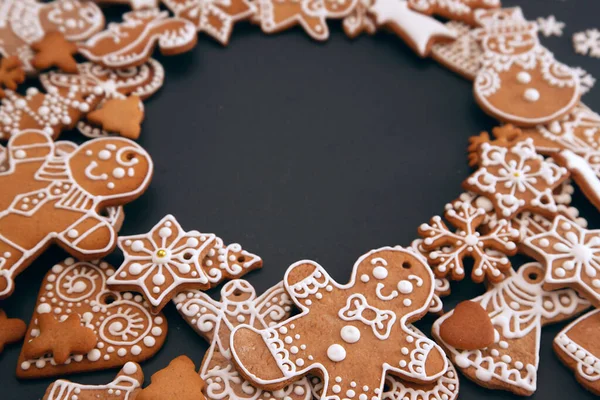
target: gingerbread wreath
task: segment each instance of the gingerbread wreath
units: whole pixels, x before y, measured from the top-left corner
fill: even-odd
[[[554,351],[583,387],[600,396],[600,343],[596,337],[600,321],[600,230],[590,229],[571,202],[575,182],[593,206],[600,211],[600,116],[580,101],[592,82],[581,70],[562,64],[541,44],[539,36],[563,32],[557,20],[527,21],[520,8],[503,8],[499,0],[117,0],[75,1],[0,0],[0,141],[0,235],[0,301],[19,293],[18,275],[55,243],[70,255],[47,269],[29,325],[0,311],[0,348],[24,340],[16,371],[18,378],[57,377],[72,373],[121,368],[109,384],[87,385],[60,379],[50,385],[43,399],[198,400],[273,399],[284,400],[456,400],[459,395],[459,373],[483,387],[529,396],[537,390],[542,327],[580,316],[555,336]],[[241,277],[263,266],[263,260],[237,243],[228,243],[215,233],[201,232],[168,214],[148,231],[126,236],[118,234],[125,219],[123,206],[144,195],[158,166],[138,143],[145,114],[144,102],[161,88],[166,72],[152,54],[172,56],[191,51],[200,31],[227,46],[236,21],[249,21],[269,35],[297,25],[316,41],[329,39],[328,19],[340,19],[349,38],[386,29],[401,39],[421,57],[429,57],[473,82],[473,96],[479,107],[501,125],[469,139],[468,160],[473,171],[462,185],[463,192],[415,230],[414,243],[381,247],[360,256],[343,282],[335,279],[319,263],[305,259],[290,265],[280,283],[262,293]],[[210,344],[202,361],[191,354],[176,357],[145,384],[141,363],[156,355],[167,339],[169,326],[163,308],[171,302],[194,331]],[[444,313],[441,297],[450,295],[451,282],[467,278],[486,287],[485,293]],[[105,25],[104,14],[97,4],[122,3],[132,7],[118,21]],[[576,51],[598,55],[592,31],[575,35]],[[57,140],[63,132],[74,128],[90,139],[82,144]],[[429,314],[436,316],[431,339],[413,324]],[[122,262],[114,267],[104,260],[119,246]],[[510,257],[519,254],[533,258],[519,267]],[[218,299],[205,292],[220,286]]]

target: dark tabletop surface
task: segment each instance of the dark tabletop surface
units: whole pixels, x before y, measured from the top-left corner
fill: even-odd
[[[174,58],[159,58],[166,70],[165,86],[146,103],[146,116],[140,141],[155,161],[155,174],[149,190],[137,201],[127,206],[123,234],[145,233],[166,214],[174,213],[185,229],[216,233],[228,242],[238,242],[264,259],[264,268],[245,277],[261,292],[280,281],[288,265],[303,258],[318,260],[340,283],[348,280],[354,261],[368,250],[386,245],[408,245],[417,235],[417,227],[437,213],[461,192],[460,183],[470,174],[466,157],[467,138],[496,124],[477,107],[471,92],[471,84],[431,60],[417,58],[403,42],[386,32],[353,40],[345,38],[338,21],[331,21],[331,39],[325,44],[313,42],[299,28],[267,37],[256,27],[239,23],[227,49],[203,35],[194,51]],[[564,63],[582,67],[600,78],[600,60],[575,54],[571,37],[574,32],[599,26],[600,0],[504,0],[505,6],[520,5],[529,20],[552,14],[567,24],[562,37],[542,38],[542,42]],[[536,399],[592,398],[553,354],[551,341],[565,324],[559,324],[543,330]],[[170,330],[164,347],[154,358],[142,364],[148,384],[151,375],[181,353],[200,364],[208,344],[193,331],[170,304],[165,308]],[[42,277],[51,265],[67,257],[58,247],[50,249],[19,277],[14,295],[0,304],[10,316],[30,321]],[[0,356],[0,400],[40,399],[52,379],[20,381],[14,376],[21,345],[10,345]],[[461,376],[460,400],[517,398],[506,392],[485,390]],[[445,300],[446,308],[481,294],[485,288],[466,281],[453,284],[453,295]],[[574,202],[593,229],[600,226],[600,214],[577,192]],[[70,376],[75,382],[100,384],[111,381],[116,370]],[[583,101],[596,111],[600,111],[600,86],[586,95]],[[118,250],[106,259],[117,267],[123,259]],[[127,8],[115,6],[106,12],[114,17]],[[431,316],[416,325],[429,332]],[[61,137],[81,142],[80,135],[72,133]],[[516,266],[527,260],[515,258]]]

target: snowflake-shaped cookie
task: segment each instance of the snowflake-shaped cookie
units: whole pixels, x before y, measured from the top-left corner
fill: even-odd
[[[596,29],[589,29],[582,32],[575,33],[573,36],[573,42],[576,53],[584,55],[588,55],[596,58],[600,58],[600,30]]]
[[[500,220],[493,229],[483,235],[478,231],[478,227],[483,223],[486,217],[486,210],[475,206],[469,201],[460,199],[451,204],[446,205],[445,219],[458,229],[454,232],[449,229],[440,216],[434,216],[428,224],[422,224],[419,228],[419,233],[424,239],[422,245],[423,249],[428,251],[427,257],[437,276],[445,277],[450,273],[453,280],[463,280],[465,273],[463,263],[464,257],[472,257],[475,261],[471,275],[472,280],[479,283],[486,277],[493,282],[498,282],[504,279],[503,272],[512,267],[506,255],[515,255],[517,248],[515,242],[519,237],[518,230],[510,228],[506,220]],[[488,252],[493,249],[497,252]]]
[[[525,249],[530,251],[536,258],[546,263],[545,289],[551,290],[568,287],[574,288],[598,307],[600,306],[600,230],[588,230],[562,216],[558,216],[549,230],[529,238],[524,241]]]
[[[555,15],[551,15],[545,18],[541,17],[537,18],[537,25],[540,31],[545,37],[556,36],[562,36],[563,32],[563,28],[566,26],[564,22],[557,21]]]
[[[148,234],[120,237],[118,244],[125,256],[125,260],[116,273],[108,279],[108,284],[114,288],[121,290],[138,290],[142,292],[151,305],[153,313],[159,312],[170,299],[179,291],[186,289],[206,289],[210,287],[210,282],[202,267],[202,260],[209,252],[215,239],[214,234],[203,234],[197,231],[185,232],[175,218],[171,215],[166,215]]]
[[[556,203],[551,192],[570,176],[566,168],[560,167],[553,162],[545,159],[536,152],[533,140],[528,138],[509,147],[484,143],[479,147],[479,169],[462,183],[464,189],[489,198],[492,202],[498,216],[510,220],[523,211],[531,211],[543,215],[553,217],[558,210]]]

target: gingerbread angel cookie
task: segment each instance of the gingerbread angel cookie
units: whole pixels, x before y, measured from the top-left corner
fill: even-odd
[[[329,39],[329,29],[326,20],[343,18],[349,14],[354,8],[358,0],[257,0],[255,4],[257,8],[257,13],[255,21],[259,23],[263,32],[271,34],[280,32],[295,26],[301,26],[310,37],[316,40],[323,41]]]
[[[559,216],[554,219],[551,227],[536,235],[527,238],[523,244],[524,250],[541,262],[545,263],[546,267],[545,288],[551,290],[568,287],[575,289],[595,305],[600,307],[600,230],[587,230],[563,216]]]
[[[115,273],[115,269],[104,261],[88,262],[77,262],[72,259],[67,259],[51,268],[43,281],[34,313],[27,331],[17,370],[17,376],[23,378],[33,378],[54,376],[86,371],[94,371],[123,366],[129,361],[140,362],[153,356],[162,346],[166,337],[168,326],[163,315],[152,316],[148,305],[141,296],[113,291],[107,288],[106,280]],[[82,334],[94,336],[95,342],[88,351],[83,354],[79,351],[72,352],[65,360],[60,360],[55,357],[54,349],[73,348],[73,343],[80,341]],[[38,357],[28,357],[33,346],[40,340],[54,344],[49,351]],[[57,321],[58,329],[46,332],[44,325],[39,324],[44,317]],[[77,319],[79,329],[61,329],[60,325],[71,319]]]
[[[444,375],[439,378],[435,382],[427,384],[419,384],[408,381],[404,381],[391,375],[386,375],[384,390],[382,396],[382,400],[456,400],[458,397],[460,384],[457,372],[454,366],[449,362],[448,367]],[[310,378],[311,389],[314,398],[318,400],[321,398],[321,394],[323,387],[322,380],[318,377],[314,376]],[[409,328],[419,335],[424,335],[415,327],[410,324]]]
[[[454,311],[449,312],[435,322],[432,331],[435,338],[447,351],[449,356],[456,366],[470,379],[486,388],[506,390],[521,395],[530,395],[535,392],[537,385],[537,375],[541,329],[544,325],[568,319],[588,308],[590,304],[578,296],[576,292],[570,289],[549,292],[543,289],[544,277],[544,269],[539,263],[529,263],[520,267],[516,273],[509,269],[509,277],[503,281],[490,287],[487,293],[472,300],[486,311],[489,321],[473,318],[461,319],[466,322],[462,330],[454,330],[457,335],[470,335],[477,334],[479,325],[491,322],[494,328],[494,343],[483,348],[468,350],[451,346],[440,334],[443,324],[453,323]]]
[[[481,67],[474,81],[475,99],[485,112],[503,122],[525,127],[530,127],[550,122],[568,113],[577,103],[581,94],[578,74],[570,68],[556,61],[552,53],[540,45],[537,33],[537,23],[525,21],[520,7],[494,10],[477,10],[475,14],[476,22],[482,27],[477,31],[484,53]]]
[[[52,32],[61,32],[68,41],[75,42],[85,40],[101,30],[104,25],[104,15],[97,5],[88,1],[83,2],[72,0],[57,0],[50,2],[40,2],[36,0],[2,0],[2,5],[0,11],[0,36],[2,40],[0,44],[0,54],[5,57],[16,56],[20,58],[26,71],[30,74],[36,70],[30,64],[34,54],[31,45],[43,39],[46,34]]]
[[[75,150],[63,156],[56,156],[57,145],[42,131],[28,130],[13,136],[7,145],[9,169],[0,174],[0,283],[0,298],[7,298],[14,291],[14,278],[51,244],[55,243],[79,259],[98,259],[111,252],[116,245],[116,230],[100,213],[108,206],[123,205],[138,198],[150,183],[153,167],[151,157],[137,143],[121,138],[105,138],[92,140],[78,147],[70,142],[68,146]]]
[[[432,47],[436,42],[446,42],[453,41],[457,37],[456,32],[449,29],[443,24],[433,18],[412,10],[409,6],[407,0],[374,0],[368,11],[374,18],[378,27],[383,27],[388,29],[403,39],[413,51],[414,51],[421,57],[425,57],[429,55]]]
[[[554,351],[564,364],[575,372],[577,381],[583,386],[598,396],[600,393],[600,351],[597,340],[597,333],[600,326],[600,310],[597,309],[582,316],[578,319],[570,324],[557,335],[553,343]]]
[[[174,300],[180,313],[196,332],[210,342],[210,347],[203,360],[200,375],[206,383],[205,395],[208,400],[253,400],[258,399],[291,400],[311,400],[310,388],[307,379],[303,379],[275,392],[266,392],[254,387],[239,375],[231,359],[230,342],[232,331],[241,324],[247,324],[259,329],[265,329],[288,318],[292,312],[293,302],[281,283],[268,290],[262,295],[257,297],[255,290],[246,280],[234,280],[229,282],[222,288],[220,301],[216,301],[201,291],[182,292]]]
[[[123,367],[115,379],[110,383],[103,385],[83,385],[60,379],[49,386],[42,400],[64,400],[68,399],[77,400],[107,399],[114,400],[134,400],[136,396],[140,391],[144,380],[144,374],[139,364],[132,362],[128,362]]]
[[[243,377],[262,389],[269,390],[280,389],[310,373],[319,375],[323,380],[322,397],[328,400],[343,397],[381,399],[386,373],[414,382],[432,383],[445,373],[447,366],[445,355],[435,343],[410,329],[408,325],[423,316],[430,307],[434,289],[433,275],[430,268],[411,252],[398,247],[386,247],[366,253],[355,264],[351,280],[347,285],[341,285],[334,281],[320,265],[311,261],[301,261],[294,264],[287,271],[284,280],[285,289],[302,312],[294,317],[265,329],[257,329],[250,325],[239,326],[234,330],[231,341],[232,360]]]
[[[123,22],[109,24],[108,29],[96,34],[85,42],[79,45],[79,52],[90,61],[114,69],[140,66],[148,61],[157,45],[163,55],[177,55],[191,50],[197,44],[197,36],[195,26],[187,20],[176,17],[170,17],[167,11],[162,11],[157,8],[128,12],[123,15]]]
[[[214,0],[163,0],[163,3],[177,16],[191,21],[195,25],[198,32],[204,32],[222,44],[227,45],[236,22],[249,19],[254,15],[256,11],[254,6],[251,1],[245,0],[231,0],[226,2]]]

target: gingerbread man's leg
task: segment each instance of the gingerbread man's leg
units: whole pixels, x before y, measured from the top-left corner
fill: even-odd
[[[95,258],[102,257],[112,251],[116,244],[116,234],[113,227],[106,221],[94,214],[90,213],[84,215],[78,220],[66,229],[58,236],[59,244],[68,252],[82,258]]]

